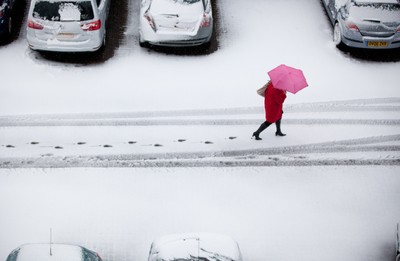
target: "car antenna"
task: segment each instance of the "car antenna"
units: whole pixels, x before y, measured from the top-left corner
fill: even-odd
[[[52,256],[52,228],[50,228],[50,256]]]

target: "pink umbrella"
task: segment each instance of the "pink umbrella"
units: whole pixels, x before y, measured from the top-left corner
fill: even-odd
[[[282,64],[270,71],[268,73],[274,87],[283,90],[288,91],[294,94],[304,88],[308,86],[307,82],[302,71],[298,69],[291,67]]]

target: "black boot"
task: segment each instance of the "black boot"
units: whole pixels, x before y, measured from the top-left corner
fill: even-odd
[[[286,136],[286,134],[282,133],[281,130],[281,119],[280,119],[275,123],[276,125],[276,130],[277,128],[275,135],[278,136]]]
[[[261,132],[265,130],[271,123],[270,123],[266,121],[265,122],[261,124],[257,131],[253,133],[252,137],[255,137],[255,140],[262,140],[259,136]]]

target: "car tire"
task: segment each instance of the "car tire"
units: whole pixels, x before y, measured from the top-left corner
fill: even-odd
[[[106,45],[107,41],[107,30],[104,31],[103,39],[102,48],[104,49]]]
[[[210,49],[211,45],[211,40],[206,42],[202,45],[202,46],[204,50],[206,50]]]
[[[13,28],[13,21],[11,15],[8,20],[7,31],[8,36],[10,36],[12,34]]]
[[[142,47],[148,47],[148,43],[144,41],[143,40],[141,35],[139,32],[139,46]]]
[[[336,22],[334,26],[333,33],[333,41],[335,45],[338,49],[342,49],[344,45],[342,41],[342,33],[340,27],[339,22]]]

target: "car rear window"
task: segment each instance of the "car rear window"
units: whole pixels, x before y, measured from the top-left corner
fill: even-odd
[[[59,2],[47,1],[37,1],[34,7],[33,13],[33,17],[39,19],[53,21],[85,21],[94,19],[94,14],[92,5],[91,1],[63,1]]]
[[[378,3],[357,3],[352,6],[351,11],[351,17],[362,20],[365,19],[376,19],[382,21],[387,21],[400,22],[400,4]]]

